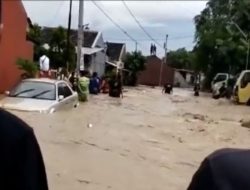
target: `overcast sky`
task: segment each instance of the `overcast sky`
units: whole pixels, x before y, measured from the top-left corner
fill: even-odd
[[[183,47],[191,50],[194,44],[193,41],[194,32],[195,32],[193,20],[194,16],[200,13],[205,7],[207,1],[126,1],[127,6],[128,6],[137,19],[145,29],[158,43],[163,45],[166,34],[169,34],[168,47],[169,50],[174,50]],[[23,3],[26,9],[28,15],[32,20],[33,23],[37,23],[42,26],[57,26],[61,25],[66,27],[68,19],[69,1],[38,1],[24,0]],[[97,4],[104,9],[107,14],[124,29],[126,30],[128,34],[138,41],[138,49],[142,51],[145,55],[149,54],[150,43],[154,43],[149,38],[139,27],[124,5],[122,1],[96,1]],[[103,13],[90,1],[84,1],[84,24],[89,23],[90,30],[97,30],[103,32],[104,41],[121,42],[126,42],[128,52],[129,51],[135,50],[135,44],[105,17]],[[73,1],[72,28],[77,28],[78,18],[78,1]],[[163,54],[163,48],[158,46],[157,47],[157,54],[161,57]]]

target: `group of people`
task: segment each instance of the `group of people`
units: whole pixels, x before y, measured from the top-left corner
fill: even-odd
[[[75,72],[72,72],[70,76],[68,77],[67,78],[68,74],[64,69],[59,69],[58,71],[58,75],[56,78],[61,80],[65,80],[69,82],[70,83],[73,90],[78,92],[80,102],[81,101],[87,101],[88,99],[88,94],[91,94],[96,95],[100,93],[108,94],[112,97],[121,97],[122,95],[122,82],[121,75],[119,72],[115,74],[114,74],[110,77],[105,77],[105,76],[101,78],[99,77],[97,72],[94,72],[91,76],[89,71],[84,70],[80,72],[80,76],[76,76]],[[50,60],[46,54],[44,54],[40,57],[39,62],[39,77],[51,78],[50,65]]]
[[[151,44],[150,51],[150,55],[156,55],[156,53],[157,49],[155,44]]]
[[[73,89],[73,90],[77,91],[79,96],[79,100],[84,102],[88,100],[88,94],[97,95],[100,93],[108,94],[112,97],[121,97],[122,93],[122,83],[121,76],[119,73],[110,77],[111,78],[105,77],[105,76],[101,78],[99,77],[97,72],[93,72],[92,77],[89,72],[85,70],[84,71],[80,71],[80,76],[76,77],[74,71],[69,78],[69,81]]]

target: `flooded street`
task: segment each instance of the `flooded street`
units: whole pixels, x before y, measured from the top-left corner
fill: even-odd
[[[250,140],[250,129],[241,127],[241,119],[250,119],[250,109],[246,106],[236,106],[224,99],[214,100],[209,95],[203,95],[195,98],[190,90],[174,89],[174,95],[163,95],[160,89],[139,87],[126,89],[125,96],[123,100],[110,98],[106,95],[91,97],[88,103],[82,104],[77,108],[72,110],[48,115],[41,114],[14,112],[33,127],[37,136],[44,156],[50,189],[55,190],[103,190],[107,189],[122,190],[184,190],[188,185],[193,174],[204,157],[212,151],[218,148],[227,147],[249,148]]]

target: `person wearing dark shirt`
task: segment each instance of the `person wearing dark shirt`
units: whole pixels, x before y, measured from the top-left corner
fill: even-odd
[[[99,78],[97,73],[95,72],[94,72],[90,80],[89,86],[89,90],[90,94],[95,94],[97,95],[100,91],[100,78]]]
[[[0,110],[0,149],[1,153],[0,160],[0,190],[48,190],[47,179],[43,160],[39,146],[33,131],[26,123],[19,119],[15,116],[1,109]]]
[[[226,92],[226,84],[224,83],[222,83],[222,85],[219,90],[220,96],[223,97],[225,96]]]
[[[167,83],[166,83],[163,88],[162,91],[163,93],[167,94],[171,94],[173,92],[173,88],[171,84]]]
[[[70,84],[73,90],[76,91],[77,87],[77,86],[76,82],[77,84],[76,79],[75,72],[73,71],[70,76],[69,79]]]
[[[187,190],[250,190],[250,150],[240,149],[220,149],[206,157],[193,177],[191,182]]]
[[[120,73],[116,74],[118,75],[113,75],[110,80],[109,83],[109,96],[112,97],[120,98],[122,95],[122,81]]]

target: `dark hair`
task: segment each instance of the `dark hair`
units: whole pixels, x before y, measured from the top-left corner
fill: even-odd
[[[89,72],[86,70],[82,70],[84,71],[80,71],[80,76],[84,77],[82,76],[88,76]]]
[[[92,76],[95,77],[99,76],[98,75],[97,71],[96,73],[95,71]]]

